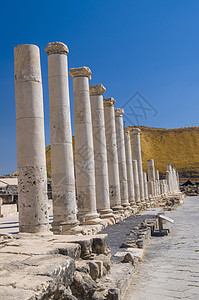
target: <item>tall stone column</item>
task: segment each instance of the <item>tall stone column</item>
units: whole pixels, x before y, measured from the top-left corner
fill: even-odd
[[[135,199],[136,203],[136,204],[139,208],[142,204],[140,200],[140,191],[139,180],[138,169],[137,160],[133,160],[132,163],[133,168],[134,184]]]
[[[155,175],[157,187],[157,195],[160,196],[160,184],[159,175],[159,171],[157,170],[155,170]]]
[[[136,205],[135,199],[134,184],[133,170],[132,161],[131,145],[130,138],[130,134],[128,130],[125,130],[124,133],[125,146],[126,160],[127,176],[128,190],[128,194],[129,202],[132,208],[138,207]]]
[[[148,186],[149,194],[152,201],[156,196],[156,194],[155,179],[156,181],[155,176],[155,170],[154,161],[155,160],[151,159],[147,161],[148,178]]]
[[[106,139],[107,153],[108,169],[109,187],[109,191],[111,207],[115,213],[117,212],[122,214],[123,210],[121,205],[120,190],[119,171],[118,162],[117,143],[116,136],[115,117],[114,104],[116,101],[112,98],[104,98],[104,106],[105,128]]]
[[[173,194],[174,192],[173,176],[172,171],[172,167],[170,163],[167,163],[167,180],[169,188],[170,193]]]
[[[149,199],[148,190],[147,175],[144,171],[143,173],[143,177],[144,185],[145,199],[147,202]]]
[[[179,191],[179,187],[177,177],[176,169],[173,167],[172,167],[174,182],[174,189],[177,194]]]
[[[78,68],[74,68],[70,69],[70,75],[73,79],[73,91],[74,113],[74,120],[75,142],[75,162],[76,184],[77,193],[78,209],[78,217],[81,223],[90,224],[95,224],[100,222],[99,216],[96,209],[96,201],[95,178],[94,153],[93,144],[92,121],[91,116],[91,112],[89,90],[89,79],[91,79],[91,70],[87,67],[82,67]]]
[[[132,144],[133,160],[137,160],[138,170],[139,181],[140,191],[140,199],[143,205],[145,205],[146,204],[145,199],[144,188],[143,175],[142,162],[141,151],[140,134],[141,130],[138,128],[133,128],[132,130],[131,128],[132,138]]]
[[[115,114],[116,134],[117,143],[118,159],[119,171],[120,187],[121,203],[124,208],[126,208],[130,206],[128,198],[128,187],[127,178],[126,159],[125,148],[124,135],[123,118],[124,110],[119,108],[115,108]]]
[[[43,98],[42,83],[40,61],[40,55],[39,48],[34,45],[20,45],[15,47],[14,52],[15,74],[15,90],[16,112],[16,125],[17,147],[18,190],[19,210],[19,231],[29,233],[39,233],[37,234],[49,233],[48,209],[47,186],[46,161],[45,154],[44,120],[43,107]]]
[[[49,43],[45,49],[48,55],[48,65],[49,87],[50,117],[51,154],[52,193],[53,205],[53,219],[52,228],[55,233],[70,233],[79,222],[77,218],[76,196],[75,189],[74,166],[73,156],[72,139],[71,127],[70,106],[68,80],[68,67],[67,58],[68,50],[67,46],[59,42],[55,42],[53,43]]]
[[[93,85],[90,85],[90,96],[91,106],[92,124],[93,134],[94,148],[95,170],[96,194],[97,210],[102,218],[113,216],[112,211],[110,207],[109,186],[108,175],[107,152],[106,147],[105,124],[104,117],[103,98],[103,94],[106,90],[102,84],[97,84]]]
[[[170,177],[170,173],[167,169],[166,173],[166,177],[168,189],[168,193],[171,194],[172,194],[171,180]]]
[[[154,161],[155,160],[151,159],[147,161],[148,175],[148,180],[151,181],[155,181],[156,179],[155,174],[155,170]]]

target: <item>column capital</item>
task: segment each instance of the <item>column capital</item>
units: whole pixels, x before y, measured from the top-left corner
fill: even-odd
[[[115,108],[115,116],[118,117],[122,117],[124,114],[124,109],[120,108]]]
[[[93,84],[95,85],[90,85],[89,87],[89,91],[91,96],[94,95],[102,95],[106,90],[106,88],[101,84]]]
[[[140,129],[135,127],[136,128],[132,128],[131,131],[132,134],[140,134],[141,130]]]
[[[147,163],[151,163],[154,164],[154,160],[153,159],[149,159],[148,161],[147,159]]]
[[[103,100],[104,106],[113,106],[116,102],[114,98],[110,97],[111,98],[104,98]]]
[[[124,135],[129,136],[127,135],[131,135],[130,134],[129,130],[124,129],[126,130],[124,130]]]
[[[88,77],[88,79],[91,79],[91,73],[92,73],[90,69],[90,68],[83,66],[84,67],[75,68],[71,68],[69,74],[72,78],[79,77]]]
[[[45,49],[45,50],[48,55],[55,54],[63,54],[67,55],[69,53],[69,49],[68,48],[64,43],[60,42],[51,42],[53,43],[48,43]]]

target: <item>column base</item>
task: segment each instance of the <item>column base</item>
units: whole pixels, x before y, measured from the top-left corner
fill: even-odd
[[[79,219],[81,226],[82,224],[85,225],[91,225],[100,224],[102,220],[99,218],[99,214],[97,213],[79,213],[78,215],[78,219]]]
[[[121,205],[117,205],[110,208],[112,209],[114,214],[121,214],[121,216],[124,212],[123,207]]]
[[[79,225],[80,222],[77,220],[70,223],[62,222],[53,222],[52,225],[52,230],[53,234],[62,235],[64,235],[77,234],[82,232],[82,228]]]
[[[130,203],[122,203],[122,206],[124,210],[132,208],[130,206]]]
[[[19,225],[19,233],[26,234],[27,232],[27,234],[44,235],[49,235],[53,234],[51,233],[49,224],[45,224],[43,225]]]
[[[108,218],[113,218],[114,217],[113,210],[111,209],[106,209],[104,210],[98,210],[99,215],[100,213],[100,217],[101,219]]]
[[[135,202],[130,202],[130,205],[132,209],[132,213],[135,214],[137,213],[138,209],[138,208]]]

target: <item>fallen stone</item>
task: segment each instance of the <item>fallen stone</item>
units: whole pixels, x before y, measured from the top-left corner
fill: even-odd
[[[89,274],[90,269],[88,263],[84,261],[75,261],[76,271],[81,272],[88,274]]]
[[[97,256],[97,259],[103,262],[103,266],[104,266],[108,274],[110,272],[112,261],[111,263],[110,257],[107,256],[103,254],[101,254]]]
[[[135,248],[125,248],[127,249],[123,248],[126,250],[122,251],[118,251],[114,256],[117,257],[125,258],[123,257],[125,256],[127,252],[131,253],[133,256],[138,258],[140,262],[141,261],[142,261],[144,255],[144,251],[143,249]]]
[[[92,248],[93,252],[99,254],[109,254],[110,252],[110,247],[108,241],[108,235],[106,234],[102,234],[104,235],[98,235],[98,237],[93,237],[93,241]]]
[[[133,257],[132,253],[126,253],[124,257],[124,260],[122,261],[127,262],[132,262],[130,263],[134,264],[134,255]]]
[[[108,300],[119,300],[120,298],[120,289],[116,288],[111,288],[113,289],[109,289],[107,297]]]
[[[80,272],[75,272],[74,276],[73,281],[70,287],[72,291],[72,294],[77,298],[81,296],[84,299],[92,299],[93,294],[94,294],[97,289],[97,285],[94,280],[93,280],[89,274],[87,274]]]
[[[90,271],[89,273],[92,279],[96,281],[100,274],[99,271],[99,267],[97,263],[93,261],[88,261],[88,263]]]

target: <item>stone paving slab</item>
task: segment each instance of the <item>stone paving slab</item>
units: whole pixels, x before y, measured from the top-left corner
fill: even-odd
[[[145,261],[140,266],[138,270],[134,275],[131,281],[130,287],[124,299],[127,300],[159,300],[184,299],[199,300],[199,197],[187,197],[184,201],[184,205],[178,207],[176,210],[165,213],[170,217],[175,220],[174,224],[165,223],[165,228],[170,228],[171,232],[169,236],[161,237],[153,237],[147,249]]]

